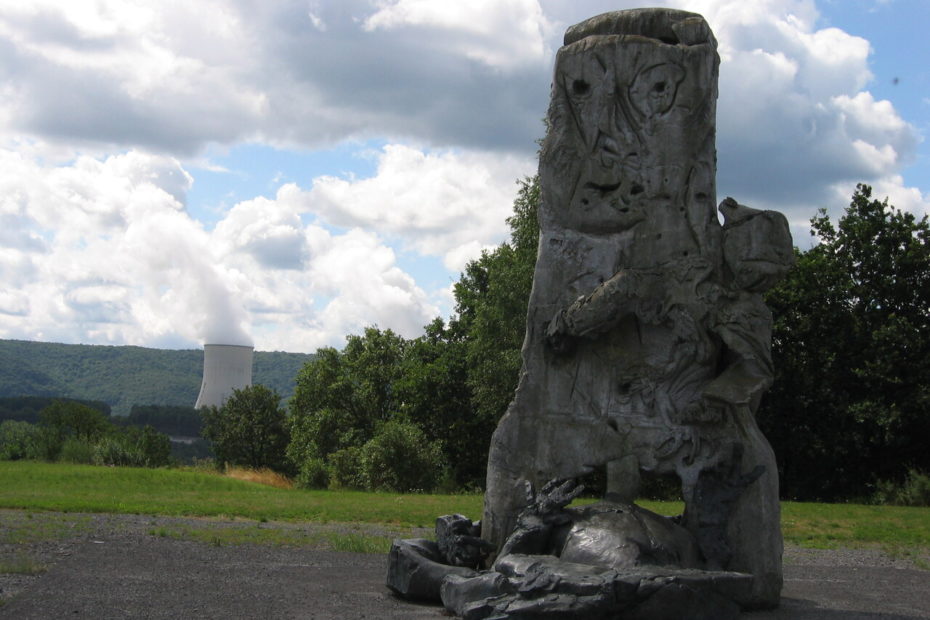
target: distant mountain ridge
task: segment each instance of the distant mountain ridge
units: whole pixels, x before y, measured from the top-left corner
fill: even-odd
[[[132,405],[170,405],[193,406],[199,393],[203,368],[203,350],[161,350],[134,346],[78,345],[0,339],[0,397],[33,396],[50,396],[103,401],[111,406],[113,415],[128,415]],[[253,365],[253,383],[264,385],[277,391],[285,401],[293,395],[296,375],[305,363],[315,358],[313,354],[255,351]]]

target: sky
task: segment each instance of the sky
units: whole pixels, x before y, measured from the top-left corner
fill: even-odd
[[[346,337],[374,324],[413,338],[436,316],[449,317],[455,308],[450,289],[468,261],[504,241],[518,179],[534,174],[556,51],[568,26],[601,12],[637,7],[628,0],[159,0],[0,0],[0,339],[195,349],[205,343],[253,344],[260,350],[311,352],[322,346],[342,347]],[[646,4],[679,8],[704,14],[718,39],[721,59],[717,124],[718,200],[730,195],[746,205],[785,212],[798,247],[810,248],[809,220],[820,207],[839,218],[859,181],[873,186],[874,195],[918,215],[930,212],[930,49],[923,34],[930,15],[928,0],[651,0]]]

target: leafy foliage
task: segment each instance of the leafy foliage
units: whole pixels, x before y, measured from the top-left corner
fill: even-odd
[[[10,420],[0,423],[0,460],[40,459],[78,464],[131,465],[142,467],[155,467],[168,465],[170,461],[170,442],[168,436],[160,433],[150,426],[122,428],[113,424],[110,419],[98,410],[74,401],[56,400],[38,413],[39,424]]]
[[[392,331],[368,327],[362,336],[350,335],[342,352],[328,347],[319,350],[315,359],[304,366],[297,378],[297,387],[291,403],[289,426],[291,441],[288,447],[288,457],[300,469],[317,459],[329,460],[329,456],[341,450],[360,447],[372,438],[379,423],[387,421],[398,409],[394,385],[400,374],[401,363],[408,342]],[[356,485],[341,482],[334,478],[335,483],[344,486]]]
[[[366,489],[369,483],[363,468],[362,449],[357,446],[349,446],[335,451],[327,458],[329,486],[334,489]]]
[[[309,458],[302,462],[297,475],[296,482],[298,487],[306,489],[323,489],[328,487],[330,477],[329,470],[325,461],[321,458]]]
[[[461,487],[480,486],[484,477],[489,437],[497,421],[477,416],[472,407],[472,392],[468,383],[467,344],[460,324],[453,321],[447,327],[440,318],[425,327],[425,334],[409,343],[399,378],[395,385],[403,419],[414,424],[423,431],[424,439],[441,446],[444,461],[454,485]]]
[[[440,469],[441,457],[438,445],[427,440],[426,435],[414,424],[398,420],[392,420],[385,423],[373,438],[362,447],[362,469],[368,489],[403,492],[430,490],[436,485]]]
[[[922,440],[930,435],[930,273],[930,229],[926,217],[918,219],[871,197],[871,188],[859,184],[848,209],[835,227],[823,210],[811,220],[813,234],[820,238],[820,244],[798,256],[797,266],[766,297],[774,315],[773,352],[777,375],[775,384],[764,400],[759,416],[761,426],[772,443],[779,461],[783,493],[785,497],[824,500],[865,496],[865,485],[881,480],[902,481],[909,467],[930,470],[930,454]]]
[[[27,422],[15,420],[6,420],[0,423],[0,460],[13,460],[36,459],[40,458],[39,445],[39,431],[38,427]]]
[[[30,396],[21,396],[19,397],[0,397],[0,420],[17,420],[35,424],[39,422],[39,412],[56,401],[73,402],[98,410],[105,416],[109,417],[112,413],[109,404],[99,401],[93,401],[76,399]]]
[[[69,450],[68,458],[72,458],[81,449],[73,445],[75,441],[89,446],[103,437],[113,428],[108,419],[99,411],[72,401],[55,401],[39,412],[40,439],[39,443],[42,456],[48,460],[56,460],[61,457],[63,448],[68,444]],[[87,462],[78,460],[73,462]]]
[[[112,434],[93,446],[92,462],[97,465],[129,466],[144,467],[157,467],[169,464],[171,453],[170,441],[166,435],[160,433],[150,426],[146,426],[142,429],[131,427]]]
[[[876,491],[872,499],[875,503],[908,506],[930,506],[930,475],[929,475],[910,468],[903,482],[879,481],[876,486]]]
[[[213,407],[205,408],[203,414],[203,435],[212,442],[218,463],[250,467],[254,469],[267,468],[283,472],[288,470],[285,453],[289,438],[285,411],[280,405],[280,398],[276,392],[262,385],[254,385],[241,389],[237,389],[220,408]]]
[[[195,437],[200,436],[202,429],[202,420],[199,412],[191,406],[167,405],[133,405],[129,414],[126,418],[119,419],[120,423],[129,426],[143,427],[148,425],[165,434],[178,436]]]
[[[470,262],[454,288],[459,327],[465,334],[468,385],[472,392],[472,403],[476,416],[494,426],[512,400],[522,361],[521,350],[525,332],[527,306],[531,289],[538,244],[538,218],[539,188],[538,177],[522,179],[514,207],[514,214],[506,221],[511,229],[511,240],[490,252],[484,252],[478,260]]]

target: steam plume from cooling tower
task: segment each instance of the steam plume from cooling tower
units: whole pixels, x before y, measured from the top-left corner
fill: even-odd
[[[205,320],[200,326],[199,330],[206,343],[210,343],[251,347],[253,343],[244,326],[247,322],[244,310],[234,294],[216,277],[208,278],[202,278],[203,285],[198,295],[203,305]]]
[[[234,389],[240,389],[250,386],[252,381],[252,369],[253,347],[236,345],[220,344],[205,344],[204,349],[204,366],[202,383],[200,392],[194,408],[212,406],[221,407],[226,400],[231,396]]]

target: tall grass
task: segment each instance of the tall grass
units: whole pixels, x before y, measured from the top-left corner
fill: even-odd
[[[290,489],[294,486],[292,481],[287,477],[282,474],[267,468],[257,469],[259,470],[237,467],[227,467],[224,473],[225,476],[238,480],[253,482],[281,489]]]

